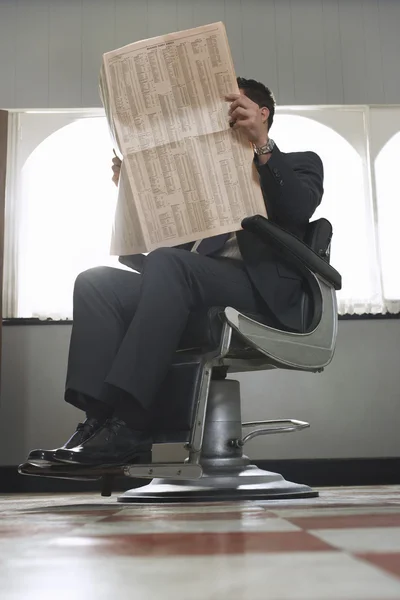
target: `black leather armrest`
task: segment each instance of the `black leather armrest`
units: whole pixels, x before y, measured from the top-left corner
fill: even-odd
[[[340,274],[323,259],[298,238],[260,215],[256,215],[251,217],[245,218],[242,222],[242,228],[253,233],[262,239],[267,245],[272,246],[277,250],[292,264],[294,269],[304,271],[304,267],[323,278],[337,290],[341,289],[342,283]]]

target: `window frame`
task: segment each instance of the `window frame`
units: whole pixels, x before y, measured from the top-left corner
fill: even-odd
[[[373,223],[374,244],[377,255],[378,265],[380,258],[379,231],[378,204],[376,178],[374,163],[379,153],[374,156],[371,150],[371,111],[375,109],[394,109],[400,110],[400,105],[329,105],[307,106],[289,106],[277,106],[276,114],[290,114],[308,117],[326,125],[324,120],[315,119],[315,113],[327,111],[362,111],[365,119],[364,137],[363,142],[366,155],[366,171],[364,175],[368,178],[371,207],[371,212]],[[18,114],[65,114],[71,124],[77,117],[104,116],[104,110],[100,108],[80,108],[78,109],[48,109],[26,110],[17,109],[8,111],[14,117],[8,134],[9,138],[8,143],[9,157],[15,158],[15,154],[18,138],[14,137],[20,135]],[[11,232],[11,236],[5,231],[5,253],[8,257],[4,264],[4,280],[13,281],[16,287],[18,279],[16,272],[10,273],[10,266],[9,253],[12,252],[16,255],[15,241],[18,236],[17,232]],[[27,324],[32,325],[65,324],[71,324],[73,319],[41,319],[22,317],[2,318],[5,325]],[[339,320],[384,319],[400,318],[400,313],[391,313],[387,312],[374,314],[349,314],[339,315]],[[43,136],[41,141],[62,127],[69,123],[64,123]],[[5,303],[10,302],[10,283],[7,292],[4,296]],[[380,269],[381,285],[383,291],[382,269]],[[391,138],[388,138],[380,149],[382,150]],[[18,176],[16,173],[13,178],[14,185]],[[342,135],[336,127],[331,127],[338,133]],[[348,141],[348,137],[342,136]],[[19,164],[13,166],[18,168]],[[15,246],[10,248],[10,244]],[[14,292],[18,290],[14,287]],[[14,269],[18,268],[14,265]]]

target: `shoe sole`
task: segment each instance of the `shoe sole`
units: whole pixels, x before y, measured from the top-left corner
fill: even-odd
[[[59,468],[58,465],[40,466],[27,462],[19,466],[18,469],[19,474],[23,475],[43,477],[51,478],[64,479],[83,481],[95,481],[101,478],[101,474],[92,474],[80,472],[80,470],[74,468],[68,469],[64,467]]]
[[[72,465],[76,467],[89,468],[95,468],[100,467],[107,468],[111,468],[115,466],[125,466],[131,464],[148,464],[152,462],[152,454],[151,450],[145,450],[141,451],[137,451],[133,454],[128,455],[120,461],[117,465],[114,463],[84,463],[67,459],[55,457],[58,464],[68,465]]]
[[[84,481],[95,481],[100,479],[105,476],[124,476],[126,464],[122,464],[109,466],[105,465],[101,465],[94,467],[77,467],[73,465],[69,468],[63,465],[51,465],[48,467],[42,467],[36,466],[30,463],[24,463],[18,466],[18,472],[22,475],[73,480]]]
[[[26,463],[42,465],[43,464],[52,464],[56,462],[55,455],[56,449],[52,450],[45,450],[40,452],[34,453],[31,452],[26,459]]]
[[[36,467],[40,468],[51,467],[49,466],[60,464],[54,460],[54,461],[43,460],[39,459],[29,459],[29,456],[25,464],[29,464]]]

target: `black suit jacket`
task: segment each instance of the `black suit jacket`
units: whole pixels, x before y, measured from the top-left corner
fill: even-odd
[[[269,219],[303,240],[307,225],[315,210],[321,201],[323,193],[323,165],[318,155],[312,152],[282,153],[276,145],[267,164],[261,166],[255,157],[255,163],[259,174],[262,191]],[[270,313],[280,326],[296,331],[300,331],[302,322],[301,311],[301,299],[303,291],[303,280],[296,272],[292,270],[285,260],[252,233],[242,230],[237,233],[237,239],[246,269],[253,284]],[[141,255],[120,257],[120,262],[140,271],[145,257]],[[193,244],[185,244],[182,248],[189,250]]]
[[[267,164],[261,165],[255,160],[269,220],[275,223],[303,240],[310,219],[321,201],[323,193],[323,165],[318,155],[312,152],[282,153],[276,145]],[[239,245],[248,274],[269,310],[284,328],[300,332],[302,324],[301,310],[302,306],[303,282],[302,277],[291,268],[280,255],[267,246],[255,235],[246,231],[238,231],[237,236]]]

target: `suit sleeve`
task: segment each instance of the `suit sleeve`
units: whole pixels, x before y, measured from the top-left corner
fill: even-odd
[[[290,159],[281,153],[276,145],[269,161],[264,165],[260,165],[256,156],[255,161],[258,172],[269,219],[283,226],[292,224],[301,225],[308,222],[321,201],[323,193],[323,164],[318,155],[313,152],[303,152],[292,155]]]

